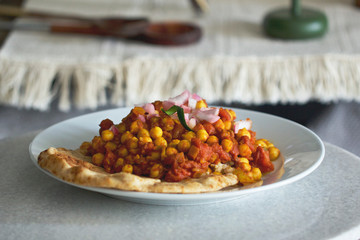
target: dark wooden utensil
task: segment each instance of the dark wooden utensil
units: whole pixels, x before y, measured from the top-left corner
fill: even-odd
[[[146,18],[123,18],[119,17],[109,18],[91,18],[36,12],[26,11],[20,8],[4,6],[0,6],[0,15],[20,17],[30,17],[42,20],[39,27],[32,24],[25,24],[27,23],[9,25],[9,24],[2,22],[0,27],[10,29],[45,30],[56,33],[69,33],[93,35],[103,36],[107,36],[145,42],[152,44],[163,45],[170,45],[174,46],[191,44],[200,40],[202,35],[201,29],[194,24],[185,22],[166,22],[152,23]]]

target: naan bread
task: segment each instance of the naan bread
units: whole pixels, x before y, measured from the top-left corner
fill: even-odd
[[[195,178],[184,180],[180,182],[164,182],[158,179],[143,177],[128,173],[123,172],[111,174],[106,172],[103,168],[96,166],[91,163],[91,158],[84,155],[78,150],[69,150],[62,148],[50,148],[40,153],[37,164],[59,178],[72,183],[88,186],[97,187],[110,188],[131,191],[163,193],[197,193],[217,191],[226,187],[236,185],[238,182],[237,176],[231,173],[223,175],[207,175],[200,178]]]

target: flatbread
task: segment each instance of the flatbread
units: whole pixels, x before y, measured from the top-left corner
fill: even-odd
[[[80,150],[70,150],[63,148],[50,148],[41,152],[38,158],[38,162],[39,166],[61,179],[69,182],[86,186],[109,188],[131,191],[163,193],[200,193],[217,191],[226,187],[236,185],[239,181],[235,174],[229,173],[222,175],[208,175],[197,178],[186,179],[180,182],[165,182],[158,179],[143,177],[128,173],[122,172],[111,174],[106,172],[103,168],[96,166],[91,163],[91,158],[82,154]]]

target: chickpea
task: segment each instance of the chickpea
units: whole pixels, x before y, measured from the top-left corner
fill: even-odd
[[[168,147],[166,150],[166,154],[167,156],[172,155],[178,153],[177,149],[173,147]]]
[[[209,135],[205,129],[201,129],[196,132],[196,137],[200,139],[202,142],[206,142],[206,141],[209,137]]]
[[[127,146],[129,149],[134,149],[138,148],[138,141],[139,141],[136,137],[132,137],[129,141],[128,139]]]
[[[138,138],[143,137],[150,137],[150,134],[148,130],[144,128],[141,128],[137,134],[137,136]]]
[[[169,147],[174,147],[175,149],[180,142],[180,140],[178,139],[174,139],[169,143]]]
[[[116,168],[123,167],[124,163],[124,159],[122,158],[118,158],[115,163],[114,167]]]
[[[114,136],[114,133],[110,130],[103,130],[101,133],[101,138],[105,141],[109,141],[113,140]]]
[[[264,148],[267,148],[267,144],[262,140],[256,140],[255,143],[256,146],[260,146]]]
[[[196,137],[196,134],[194,132],[190,131],[187,132],[182,135],[182,137],[183,139],[191,141],[191,139]]]
[[[250,148],[247,144],[240,144],[239,147],[239,154],[243,157],[247,157],[251,156],[252,152]]]
[[[191,145],[190,141],[188,140],[181,140],[177,147],[180,152],[182,152],[186,153],[189,149]]]
[[[232,122],[230,121],[224,121],[224,129],[226,130],[230,130],[232,126]]]
[[[121,134],[125,132],[126,132],[126,127],[125,123],[120,123],[117,127],[119,131],[120,134],[121,132]]]
[[[230,152],[233,147],[233,142],[231,140],[227,139],[223,139],[221,142],[222,148],[225,150],[223,151]]]
[[[196,105],[196,109],[199,109],[208,107],[205,101],[203,100],[199,100],[201,101],[197,101]]]
[[[129,154],[127,148],[124,146],[120,146],[118,151],[118,155],[121,157],[125,157]]]
[[[160,164],[154,164],[151,168],[150,173],[150,177],[153,178],[158,178],[160,177],[163,170],[163,166]]]
[[[252,170],[252,173],[254,181],[257,181],[261,179],[262,175],[261,170],[258,168],[254,167]]]
[[[223,121],[220,119],[214,123],[214,127],[217,129],[221,129],[224,130],[225,129],[225,125]]]
[[[163,118],[162,121],[163,130],[166,131],[170,131],[174,129],[175,124],[174,120],[168,117],[167,118]]]
[[[232,117],[232,120],[235,120],[236,118],[236,114],[232,109],[228,109],[228,110]]]
[[[104,154],[100,153],[97,153],[93,155],[92,158],[92,163],[98,166],[101,166],[103,161],[105,157]]]
[[[241,129],[240,129],[236,135],[236,136],[240,138],[240,137],[245,136],[246,136],[250,139],[251,139],[251,135],[249,131],[245,128]]]
[[[147,156],[147,159],[150,160],[159,160],[160,158],[160,154],[161,156],[160,152],[154,151],[152,152],[151,152],[150,156]]]
[[[276,160],[279,156],[280,154],[280,150],[278,148],[274,147],[270,147],[268,150],[269,152],[269,156],[271,161],[272,161]]]
[[[152,141],[151,137],[145,136],[147,137],[139,137],[139,142],[143,144],[145,143],[152,142]]]
[[[207,139],[207,143],[208,145],[212,145],[216,143],[219,143],[219,139],[214,135],[213,135],[209,136],[209,138]]]
[[[163,133],[163,130],[159,127],[156,126],[156,127],[151,128],[150,133],[150,135],[152,139],[156,139],[162,137]]]
[[[134,134],[137,134],[140,130],[141,129],[140,120],[136,120],[130,124],[130,132]]]
[[[122,144],[124,144],[133,137],[133,134],[128,131],[127,131],[121,136],[121,140],[120,138]]]
[[[161,137],[157,138],[156,138],[154,142],[155,146],[167,147],[167,140],[166,142],[165,138]]]
[[[111,142],[107,142],[105,145],[105,148],[110,151],[112,151],[116,150],[117,146],[115,143]]]
[[[133,166],[130,164],[125,164],[122,168],[122,172],[132,173],[133,171]]]

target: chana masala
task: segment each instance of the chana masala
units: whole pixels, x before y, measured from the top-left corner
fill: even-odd
[[[157,179],[163,182],[181,182],[190,179],[199,179],[208,176],[223,176],[231,174],[236,176],[238,185],[244,185],[260,181],[263,175],[274,170],[273,161],[279,157],[280,151],[268,139],[256,139],[256,132],[251,129],[252,123],[251,119],[238,120],[234,111],[230,109],[209,107],[206,100],[196,95],[186,91],[179,95],[164,101],[157,101],[134,107],[126,117],[118,124],[109,119],[104,119],[100,124],[99,135],[94,137],[91,142],[83,142],[80,149],[84,155],[90,157],[92,164],[104,169],[107,174],[126,173],[147,178]]]

